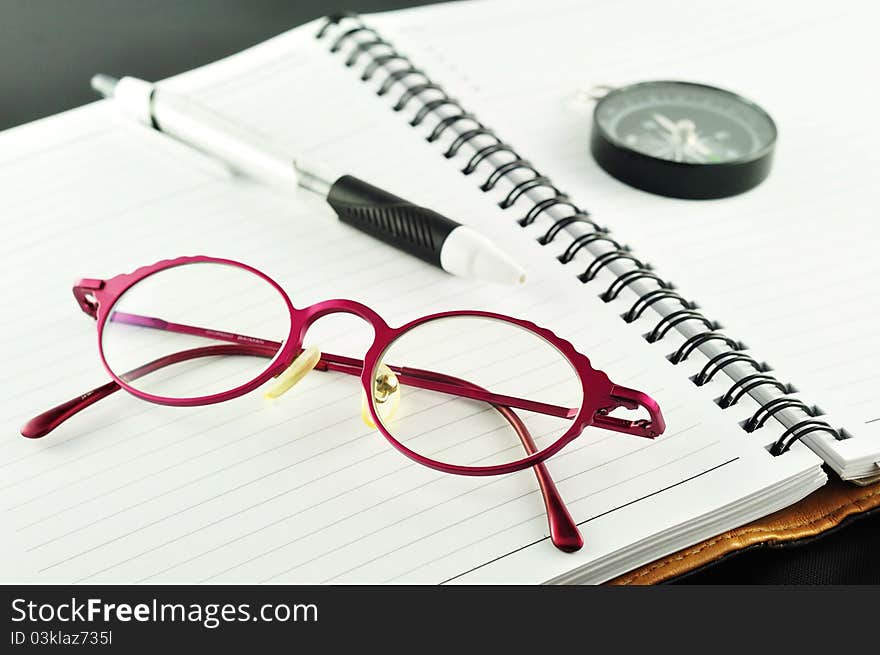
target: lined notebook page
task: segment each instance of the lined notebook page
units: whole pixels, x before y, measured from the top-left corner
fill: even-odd
[[[623,3],[562,1],[549,3],[478,2],[459,6],[458,11],[435,7],[374,20],[377,25],[433,75],[449,81],[459,99],[614,232],[725,327],[728,334],[742,340],[786,382],[792,382],[806,402],[818,404],[830,421],[860,438],[830,444],[849,457],[880,452],[880,342],[876,338],[879,263],[874,251],[880,242],[875,177],[880,160],[875,108],[880,97],[867,69],[855,63],[880,56],[874,32],[876,9],[843,3],[805,2],[796,5],[736,1],[713,3],[711,11],[691,1],[632,7]],[[594,85],[620,85],[651,79],[688,79],[729,88],[757,101],[776,119],[780,132],[773,173],[761,186],[737,198],[696,202],[664,198],[637,191],[611,178],[592,161],[588,143],[593,105],[578,95]]]
[[[490,233],[504,248],[529,265],[530,284],[513,292],[450,277],[341,225],[322,202],[303,192],[283,196],[229,175],[216,165],[151,131],[121,122],[107,103],[95,104],[0,135],[0,184],[4,201],[5,301],[16,310],[4,316],[4,437],[0,446],[0,496],[6,535],[2,545],[2,579],[71,582],[141,581],[218,582],[546,581],[601,560],[600,579],[651,559],[644,550],[623,565],[620,553],[659,534],[663,553],[793,502],[824,482],[817,459],[803,447],[780,459],[768,456],[761,437],[746,440],[730,414],[724,414],[640,338],[638,324],[623,330],[617,315],[549,261],[531,235],[512,228],[493,203],[412,132],[316,42],[312,25],[169,83],[297,152],[313,155]],[[70,294],[71,283],[81,276],[109,277],[155,261],[193,253],[240,259],[275,277],[299,307],[333,297],[352,298],[373,307],[392,325],[444,309],[479,308],[530,318],[571,341],[618,383],[647,391],[661,403],[669,429],[657,442],[590,429],[548,465],[588,543],[578,555],[563,555],[549,544],[541,499],[531,471],[494,478],[466,478],[433,472],[405,458],[360,421],[360,389],[350,377],[314,373],[276,403],[256,392],[228,403],[194,408],[157,407],[120,392],[88,409],[42,440],[24,440],[17,430],[32,415],[107,381],[97,355],[94,321],[82,314]],[[327,317],[314,326],[307,340],[332,353],[370,343],[370,329],[358,320]],[[695,534],[680,529],[699,520],[705,526]],[[723,508],[711,526],[706,517]]]

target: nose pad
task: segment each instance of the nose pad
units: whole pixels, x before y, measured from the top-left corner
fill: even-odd
[[[400,385],[397,377],[391,369],[383,363],[378,365],[373,381],[372,390],[376,410],[383,422],[392,419],[400,403]],[[362,392],[362,419],[366,425],[372,428],[376,427],[369,410],[369,400],[366,394]]]
[[[316,367],[321,358],[321,352],[315,346],[310,346],[303,350],[294,360],[287,369],[276,378],[276,384],[269,389],[264,394],[266,398],[278,398],[289,390],[301,380],[312,370]]]

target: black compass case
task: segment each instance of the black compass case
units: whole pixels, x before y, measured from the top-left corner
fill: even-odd
[[[776,139],[776,126],[767,114],[749,101],[722,90],[718,90],[752,106],[766,116],[773,128],[773,138],[763,149],[743,159],[709,164],[701,163],[680,162],[651,156],[630,148],[617,142],[603,129],[598,120],[599,101],[593,113],[590,143],[591,153],[601,168],[617,179],[633,187],[659,195],[687,199],[716,199],[736,195],[749,190],[761,183],[770,173]],[[675,84],[711,88],[693,83],[671,82]]]
[[[758,185],[768,176],[771,166],[773,153],[772,149],[750,160],[707,165],[671,161],[652,157],[613,143],[603,134],[594,117],[590,142],[591,152],[596,161],[607,173],[629,185],[661,196],[689,199],[717,199],[740,194]]]

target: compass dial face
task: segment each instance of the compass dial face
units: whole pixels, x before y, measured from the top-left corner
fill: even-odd
[[[612,143],[658,159],[683,163],[711,165],[751,160],[762,155],[772,148],[776,138],[776,129],[772,120],[760,107],[728,91],[698,84],[660,81],[636,84],[611,91],[597,104],[595,112],[596,123]]]

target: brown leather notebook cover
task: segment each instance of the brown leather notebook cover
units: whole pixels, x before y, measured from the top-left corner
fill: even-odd
[[[621,585],[644,585],[661,583],[702,567],[737,551],[756,546],[768,546],[784,544],[810,539],[840,525],[845,519],[880,507],[880,482],[862,487],[835,479],[801,501],[785,509],[672,554],[611,580],[606,584]]]

